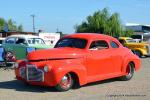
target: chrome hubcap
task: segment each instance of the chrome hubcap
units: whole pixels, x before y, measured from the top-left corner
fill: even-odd
[[[68,74],[64,76],[61,81],[60,86],[65,89],[68,89],[71,85],[71,81],[72,83],[71,78],[71,76]]]

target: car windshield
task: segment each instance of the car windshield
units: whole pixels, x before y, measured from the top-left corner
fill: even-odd
[[[45,44],[45,42],[40,38],[30,38],[27,40],[29,44]]]
[[[75,48],[84,49],[86,47],[87,41],[86,39],[72,38],[62,38],[64,39],[60,39],[55,46],[55,48],[62,47],[68,47]]]
[[[131,35],[131,38],[136,39],[142,39],[142,36],[140,35]]]

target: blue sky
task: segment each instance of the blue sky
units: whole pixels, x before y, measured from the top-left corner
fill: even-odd
[[[123,24],[128,23],[126,22],[145,24],[150,24],[150,15],[149,11],[150,7],[150,0],[0,0],[1,4],[0,5],[0,17],[1,17],[7,20],[10,18],[14,20],[18,25],[22,24],[24,28],[24,31],[33,31],[32,28],[32,19],[31,14],[35,14],[35,23],[36,31],[40,29],[44,30],[46,32],[56,32],[57,28],[64,33],[74,33],[74,27],[76,24],[80,24],[83,20],[85,20],[87,16],[92,14],[96,11],[98,10],[102,10],[103,8],[108,7],[110,12],[111,13],[118,12],[120,15],[121,20]]]

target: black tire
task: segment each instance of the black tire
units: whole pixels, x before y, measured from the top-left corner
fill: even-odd
[[[123,81],[127,81],[131,79],[133,77],[134,73],[134,64],[133,63],[129,63],[127,67],[126,71],[128,74],[119,78]]]
[[[142,53],[140,51],[136,50],[133,52],[133,53],[139,57],[141,58],[142,57]]]
[[[55,87],[57,90],[63,92],[63,91],[67,91],[72,88],[74,82],[72,77],[69,73],[65,75],[64,75],[61,80],[59,84],[56,86]]]

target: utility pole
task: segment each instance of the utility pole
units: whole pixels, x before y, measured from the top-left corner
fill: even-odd
[[[57,26],[56,32],[59,32],[59,30]]]
[[[35,18],[34,20],[35,16],[34,14],[31,15],[33,22],[33,31],[35,34]]]

